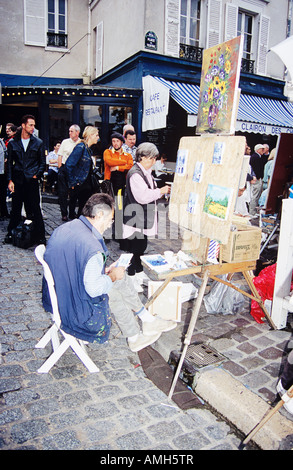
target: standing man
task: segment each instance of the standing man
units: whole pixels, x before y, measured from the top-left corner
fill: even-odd
[[[250,165],[254,175],[255,175],[256,179],[251,187],[251,198],[249,206],[249,211],[251,215],[256,215],[256,208],[258,205],[258,201],[261,195],[262,191],[262,180],[264,173],[264,167],[267,161],[268,157],[265,153],[268,149],[264,146],[266,145],[258,144],[254,147],[254,152],[250,158]]]
[[[76,145],[80,142],[79,133],[80,135],[80,127],[74,123],[69,129],[69,138],[63,140],[60,147],[58,151],[58,189],[59,203],[61,212],[61,216],[63,221],[68,221],[67,203],[68,193],[70,197],[69,206],[69,218],[73,220],[76,216],[75,211],[76,201],[76,197],[68,188],[67,175],[65,165],[67,159],[73,150]]]
[[[12,243],[12,230],[17,227],[21,220],[21,213],[23,202],[28,211],[33,214],[35,226],[36,242],[45,244],[45,229],[40,204],[39,180],[42,176],[45,169],[46,164],[43,141],[37,137],[33,136],[35,125],[35,117],[31,115],[24,115],[21,121],[21,131],[16,133],[14,137],[9,141],[7,149],[7,166],[8,188],[12,193],[12,206],[10,222],[8,226],[8,232],[5,238],[5,243]]]
[[[127,153],[131,154],[133,161],[134,162],[135,162],[137,146],[135,145],[136,143],[136,136],[135,131],[131,130],[127,130],[124,137],[125,138],[125,142],[122,146],[123,150]]]
[[[122,198],[124,194],[126,182],[126,176],[129,170],[133,165],[133,160],[131,154],[124,151],[122,146],[124,142],[124,138],[120,133],[114,132],[111,136],[111,140],[112,146],[104,151],[103,157],[104,159],[104,179],[111,181],[115,198],[115,225],[113,226],[112,233],[114,239],[118,240],[122,240],[122,228],[123,206],[123,200]]]
[[[122,146],[125,141],[123,136],[120,133],[114,132],[111,136],[112,147],[105,150],[103,155],[105,171],[104,172],[104,180],[111,180],[115,197],[121,188],[123,194],[125,189],[126,179],[126,175],[128,171],[133,165],[133,160],[131,155],[123,150]]]

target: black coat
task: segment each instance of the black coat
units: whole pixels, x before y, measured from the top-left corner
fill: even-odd
[[[36,176],[39,180],[42,176],[46,166],[46,162],[44,150],[43,141],[37,137],[31,136],[26,152],[24,149],[21,139],[21,134],[19,134],[9,141],[7,149],[7,174],[8,180],[12,180],[15,183],[22,184],[25,180],[29,180]]]

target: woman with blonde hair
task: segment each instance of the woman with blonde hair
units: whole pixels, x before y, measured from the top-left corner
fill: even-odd
[[[99,130],[93,126],[87,126],[84,130],[81,141],[77,144],[68,158],[65,165],[66,167],[68,178],[68,184],[70,191],[75,192],[78,200],[78,218],[80,215],[84,205],[94,191],[92,184],[91,176],[93,165],[91,146],[97,143],[99,138]]]

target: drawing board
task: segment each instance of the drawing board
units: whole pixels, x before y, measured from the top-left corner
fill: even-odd
[[[230,228],[238,191],[245,149],[245,136],[213,136],[203,135],[192,137],[185,137],[181,138],[178,151],[174,181],[171,194],[169,208],[169,217],[171,221],[201,237],[212,239],[224,244],[228,243]]]

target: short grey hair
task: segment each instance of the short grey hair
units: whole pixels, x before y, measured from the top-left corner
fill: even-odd
[[[114,199],[109,195],[105,193],[94,193],[88,200],[84,206],[82,210],[82,215],[86,217],[93,218],[100,212],[107,213],[111,212],[114,208]]]
[[[80,133],[80,129],[79,125],[75,124],[73,124],[69,127],[72,128],[76,131]]]
[[[142,160],[142,157],[150,158],[156,158],[159,156],[159,152],[157,146],[152,143],[146,142],[141,144],[137,147],[136,154],[136,161],[139,162]]]

